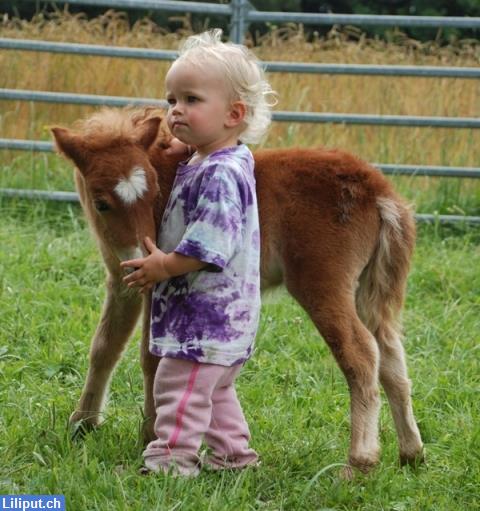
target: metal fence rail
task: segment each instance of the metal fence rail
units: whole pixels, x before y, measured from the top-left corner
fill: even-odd
[[[51,3],[63,4],[96,6],[129,9],[143,9],[157,11],[187,12],[213,14],[232,16],[235,10],[239,11],[236,16],[242,16],[246,22],[294,22],[308,24],[332,25],[336,24],[390,26],[429,27],[480,28],[480,18],[474,17],[409,16],[395,15],[369,15],[318,13],[300,13],[265,11],[258,11],[246,0],[232,0],[229,5],[198,2],[173,1],[163,0],[75,0],[61,1],[55,0]]]
[[[236,42],[242,42],[249,24],[253,22],[289,22],[326,25],[343,24],[369,26],[447,27],[480,29],[480,17],[453,17],[362,15],[270,12],[257,11],[247,0],[231,0],[230,5],[169,0],[71,0],[64,2],[56,0],[52,3],[98,6],[125,9],[139,9],[210,14],[229,16],[231,20],[230,38]],[[323,73],[328,74],[432,77],[480,79],[480,68],[463,67],[413,66],[389,66],[344,64],[322,64],[287,62],[263,62],[267,72]],[[273,114],[273,120],[287,122],[304,122],[394,126],[418,126],[480,129],[480,118],[456,118],[304,112],[277,112]],[[79,44],[0,38],[0,48],[12,50],[35,51],[81,55],[162,60],[173,61],[178,52],[145,48],[112,47],[99,45]],[[58,103],[84,104],[100,106],[151,105],[166,107],[166,101],[157,99],[121,97],[85,94],[59,93],[10,89],[0,89],[0,100],[40,101]],[[480,178],[480,168],[383,164],[375,164],[386,174]],[[74,192],[53,192],[34,190],[20,190],[2,189],[0,195],[58,200],[78,200]],[[53,143],[39,141],[8,139],[0,139],[0,149],[48,152],[53,150]],[[480,223],[480,217],[466,217],[451,215],[416,215],[419,221]]]
[[[327,14],[303,13],[265,12],[252,10],[247,13],[246,20],[252,22],[269,21],[286,23],[287,22],[294,22],[306,24],[318,24],[327,25],[342,24],[368,26],[380,26],[433,27],[480,28],[480,18],[470,17],[409,16],[393,15],[369,15],[347,14]]]
[[[53,53],[57,53],[78,55],[99,56],[142,59],[148,59],[172,61],[177,57],[178,52],[171,50],[162,50],[145,48],[120,47],[101,45],[73,43],[54,42],[38,40],[32,40],[9,38],[0,38],[0,48],[11,50],[34,51]]]
[[[4,189],[0,189],[0,197],[27,199],[36,199],[60,202],[79,203],[79,195],[75,192],[36,190],[29,190],[11,189],[8,188]],[[455,215],[423,214],[415,214],[416,222],[427,223],[433,223],[448,224],[452,223],[471,224],[476,224],[480,225],[480,217]]]
[[[340,113],[288,112],[277,111],[273,113],[272,119],[278,121],[321,123],[335,123],[365,125],[400,126],[413,127],[437,127],[460,128],[480,128],[480,119],[474,118],[427,117],[391,115],[348,114]]]
[[[168,104],[166,100],[160,100],[153,98],[140,98],[117,96],[112,96],[85,94],[37,91],[14,89],[0,89],[0,100],[29,101],[34,101],[52,103],[68,104],[121,107],[130,105],[141,106],[158,106],[163,108],[167,108]]]
[[[466,67],[415,66],[389,65],[340,64],[329,63],[325,64],[298,63],[286,62],[271,62],[265,61],[264,65],[266,72],[282,72],[313,73],[333,75],[359,75],[382,76],[421,77],[429,77],[472,78],[480,78],[480,68]]]
[[[54,147],[53,143],[49,142],[38,141],[32,140],[10,139],[0,138],[0,149],[8,149],[18,151],[46,152],[54,152]]]
[[[420,176],[443,177],[468,178],[480,178],[480,169],[468,167],[440,166],[422,165],[391,164],[373,163],[373,165],[382,170],[382,172],[388,175],[401,175]],[[16,151],[47,152],[54,152],[54,144],[49,142],[15,139],[8,139],[0,138],[0,149],[7,149]]]
[[[471,79],[480,78],[480,68],[470,67],[416,66],[389,65],[331,64],[291,62],[281,62],[265,61],[261,63],[267,72],[283,72],[346,75],[368,75],[422,77],[446,77]],[[101,45],[73,43],[53,42],[8,38],[0,38],[0,49],[31,51],[89,56],[98,56],[118,58],[127,58],[174,61],[179,53],[172,50],[162,50],[147,48],[120,47]]]
[[[364,125],[402,126],[411,127],[474,128],[480,128],[480,118],[411,116],[329,113],[281,111],[276,111],[271,115],[274,121],[286,122],[333,123]],[[35,101],[53,103],[61,103],[102,106],[157,106],[165,108],[169,105],[165,100],[160,100],[153,98],[143,98],[99,95],[68,93],[64,93],[11,89],[0,89],[0,99],[7,100]]]
[[[232,8],[230,4],[218,4],[203,2],[191,2],[176,0],[82,0],[52,0],[52,4],[84,5],[98,7],[108,7],[116,9],[143,9],[151,11],[169,11],[179,13],[191,12],[191,13],[214,14],[229,16],[232,14]],[[32,2],[36,2],[39,0],[26,0]],[[235,0],[230,3],[234,4]]]
[[[75,192],[58,191],[36,190],[28,189],[28,190],[5,188],[0,190],[0,197],[28,199],[38,199],[62,202],[72,202],[76,203],[79,202],[79,195]]]
[[[381,169],[384,174],[391,175],[401,175],[420,176],[441,177],[470,178],[480,178],[480,168],[449,166],[418,165],[398,164],[390,164],[374,163],[375,166]]]

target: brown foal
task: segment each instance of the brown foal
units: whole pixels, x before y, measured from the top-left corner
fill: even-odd
[[[413,413],[399,318],[403,304],[408,271],[415,240],[414,216],[380,171],[348,153],[322,149],[274,149],[258,151],[254,154],[261,232],[261,275],[263,288],[282,283],[307,312],[330,348],[347,381],[351,397],[351,442],[346,473],[351,475],[351,466],[367,472],[378,460],[379,381],[384,387],[391,409],[398,437],[401,463],[415,463],[423,459],[423,446]],[[163,112],[149,108],[141,110],[103,110],[79,124],[76,130],[52,128],[58,150],[75,164],[75,181],[86,216],[96,236],[107,270],[107,295],[100,320],[91,345],[89,369],[81,398],[70,420],[93,426],[99,423],[112,372],[136,324],[142,309],[142,300],[137,291],[129,290],[123,283],[119,262],[142,255],[145,235],[154,239],[172,185],[179,156],[168,156],[165,152],[172,137],[162,123]],[[143,299],[143,335],[141,359],[144,374],[146,439],[151,437],[155,412],[152,395],[152,385],[158,359],[148,352],[150,297]]]

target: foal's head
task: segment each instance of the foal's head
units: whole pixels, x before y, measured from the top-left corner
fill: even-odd
[[[157,175],[148,158],[147,149],[156,139],[162,118],[158,115],[150,116],[133,111],[106,109],[80,123],[75,131],[63,128],[52,128],[58,150],[75,164],[77,169],[75,177],[83,208],[98,237],[103,255],[111,271],[120,271],[119,262],[134,257],[141,257],[144,250],[143,241],[148,234],[155,241],[155,206],[158,200],[158,191]]]

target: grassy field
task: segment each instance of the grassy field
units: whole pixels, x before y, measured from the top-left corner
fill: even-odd
[[[262,467],[238,473],[204,474],[194,481],[164,477],[144,478],[137,475],[142,449],[139,440],[142,401],[137,332],[115,374],[104,426],[81,442],[71,442],[66,422],[78,399],[86,370],[89,344],[104,296],[102,264],[78,206],[0,199],[0,462],[0,493],[65,494],[68,510],[214,510],[305,510],[428,511],[475,510],[480,508],[479,344],[480,320],[480,233],[479,228],[420,226],[405,313],[406,342],[415,410],[427,451],[427,465],[415,469],[398,467],[396,439],[387,406],[382,407],[380,434],[383,450],[379,468],[349,484],[336,477],[347,454],[349,435],[348,391],[344,380],[326,346],[302,310],[285,294],[264,303],[256,354],[239,377],[239,392],[252,432],[252,445],[261,455]],[[288,75],[270,75],[281,97],[278,109],[394,114],[480,116],[479,81],[469,80]],[[265,142],[265,146],[324,145],[346,148],[373,162],[479,166],[480,156],[480,131],[276,124]],[[165,63],[2,51],[0,57],[0,87],[151,97],[162,97]],[[326,38],[307,42],[298,26],[271,32],[255,51],[265,60],[478,66],[480,58],[478,42],[466,42],[441,49],[433,43],[420,44],[397,36],[398,45],[366,40],[360,35],[353,42],[337,31]],[[129,28],[122,16],[113,13],[92,22],[79,17],[63,16],[49,20],[39,18],[32,23],[4,20],[0,24],[0,36],[167,48],[177,47],[179,34],[166,34],[146,21]],[[396,178],[396,186],[420,211],[480,215],[480,188],[478,180]],[[71,167],[54,155],[0,152],[0,187],[73,190]],[[48,124],[70,124],[93,110],[85,107],[0,102],[0,137],[49,139]]]
[[[252,444],[262,457],[260,469],[220,474],[203,473],[194,481],[164,477],[146,478],[137,475],[142,450],[138,434],[141,422],[142,390],[138,354],[138,331],[114,377],[105,425],[82,442],[71,442],[66,422],[78,398],[86,370],[89,339],[95,327],[104,293],[102,264],[79,209],[75,206],[2,200],[0,204],[0,307],[2,314],[0,343],[0,493],[65,494],[69,510],[317,510],[475,510],[480,506],[479,487],[480,417],[478,399],[480,376],[478,349],[480,322],[479,230],[421,227],[405,312],[406,341],[416,414],[426,446],[428,463],[417,470],[398,467],[396,442],[392,421],[386,406],[382,409],[380,430],[383,452],[380,466],[370,475],[347,484],[336,477],[347,453],[349,430],[347,386],[329,352],[303,311],[286,294],[263,306],[257,353],[240,376],[238,388],[252,431]]]

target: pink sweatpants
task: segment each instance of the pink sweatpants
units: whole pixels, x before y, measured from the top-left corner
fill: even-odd
[[[174,358],[162,358],[159,363],[154,381],[154,397],[157,416],[154,427],[157,439],[151,442],[144,451],[145,466],[152,471],[167,471],[171,468],[177,473],[184,475],[197,475],[200,467],[198,452],[203,438],[212,451],[206,462],[213,469],[232,468],[239,468],[255,463],[258,457],[255,451],[249,448],[250,433],[234,388],[234,381],[241,368],[241,364],[230,367],[211,364],[201,364]]]

